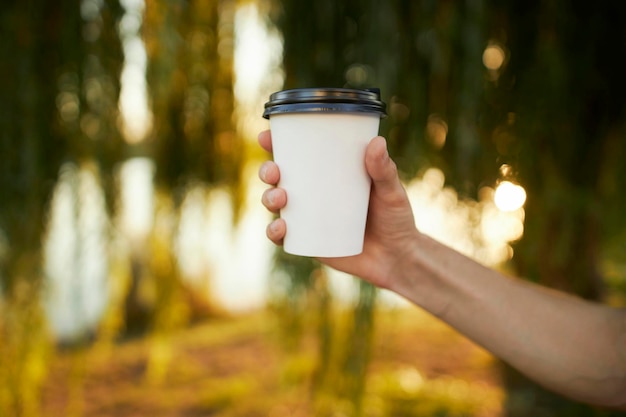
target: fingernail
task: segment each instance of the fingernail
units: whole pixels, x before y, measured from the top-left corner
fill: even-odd
[[[266,174],[268,167],[267,169],[267,164],[264,163],[260,168],[259,171],[259,176],[263,181],[265,178]]]
[[[267,199],[269,204],[272,205],[274,204],[275,200],[275,192],[272,188],[267,194]]]
[[[389,155],[387,143],[386,139],[383,136],[382,141],[383,139],[384,151],[384,157],[389,157]]]

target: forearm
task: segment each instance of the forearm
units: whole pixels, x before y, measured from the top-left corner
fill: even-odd
[[[408,261],[407,274],[396,281],[395,291],[429,311],[522,372],[548,388],[577,399],[616,407],[626,396],[626,321],[624,311],[595,304],[523,281],[511,279],[483,266],[423,235],[419,235],[419,239]]]

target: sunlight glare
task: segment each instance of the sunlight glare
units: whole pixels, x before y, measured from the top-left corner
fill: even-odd
[[[498,184],[494,196],[494,201],[499,210],[506,212],[517,210],[524,206],[526,199],[526,194],[525,189],[521,186],[508,181],[503,181]]]
[[[150,159],[145,157],[135,157],[124,162],[119,171],[121,218],[121,223],[122,229],[130,238],[134,238],[138,241],[146,237],[152,228],[154,220],[154,192],[153,177],[155,170],[154,162]]]
[[[406,189],[412,206],[417,227],[424,233],[470,257],[490,266],[495,266],[511,258],[513,253],[509,243],[520,238],[523,232],[524,209],[505,212],[498,209],[494,203],[494,189],[482,190],[479,201],[459,198],[456,192],[452,188],[445,186],[445,176],[441,170],[431,167],[420,177],[415,178],[407,184]]]
[[[521,238],[524,230],[523,222],[525,214],[522,208],[512,211],[503,211],[492,205],[490,205],[485,208],[483,216],[481,220],[481,233],[487,240],[497,242],[512,242]]]
[[[120,80],[121,85],[119,101],[119,106],[121,115],[122,131],[127,142],[131,144],[139,143],[145,139],[152,125],[152,114],[149,108],[146,77],[147,57],[145,46],[140,36],[140,28],[144,5],[142,0],[124,0],[122,3],[126,12],[120,24],[119,32],[122,40],[124,55],[124,64]]]
[[[206,288],[209,292],[207,296],[229,311],[242,311],[262,307],[265,303],[269,276],[271,269],[273,246],[269,240],[265,238],[265,228],[273,216],[257,201],[265,186],[256,178],[257,166],[251,162],[244,171],[244,178],[249,181],[242,217],[235,225],[233,214],[234,209],[229,193],[225,189],[217,188],[209,190],[199,187],[190,188],[183,204],[177,239],[177,253],[185,278],[198,288]]]
[[[240,128],[245,138],[256,138],[258,132],[267,128],[267,122],[261,116],[263,105],[271,93],[281,88],[284,80],[284,75],[281,67],[282,51],[282,41],[276,29],[271,27],[259,13],[258,6],[252,2],[238,7],[235,17],[235,53],[234,57],[235,77],[234,93],[237,104],[237,109]]]
[[[55,335],[61,339],[70,339],[95,329],[107,306],[108,296],[107,286],[108,270],[106,243],[107,229],[109,225],[104,195],[93,166],[78,167],[68,163],[61,168],[58,181],[53,193],[49,218],[43,244],[44,264],[47,285],[44,297],[48,320]]]

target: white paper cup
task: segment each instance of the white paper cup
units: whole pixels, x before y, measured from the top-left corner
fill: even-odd
[[[366,171],[364,159],[366,146],[378,133],[380,118],[384,115],[385,107],[377,90],[323,89],[298,89],[274,93],[266,105],[266,115],[269,119],[272,136],[274,159],[280,170],[279,186],[287,192],[287,203],[279,215],[285,220],[287,230],[284,242],[284,250],[291,254],[316,257],[342,257],[362,253],[370,190],[370,178]]]

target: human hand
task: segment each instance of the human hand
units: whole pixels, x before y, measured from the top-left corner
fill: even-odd
[[[388,155],[385,139],[379,136],[371,140],[366,150],[365,161],[366,169],[372,180],[372,185],[363,251],[360,255],[336,258],[318,258],[324,263],[338,270],[358,276],[381,288],[391,288],[395,286],[404,267],[404,263],[409,259],[408,253],[415,249],[417,232],[411,207],[406,193],[399,179],[396,166]],[[267,161],[260,167],[259,176],[262,181],[273,187],[265,191],[262,197],[262,203],[269,210],[277,214],[288,202],[288,197],[283,189],[277,186],[280,179],[280,169],[273,161]],[[288,228],[284,220],[279,218],[268,225],[267,235],[276,245],[281,245]],[[270,130],[259,133],[259,144],[269,152],[273,152]]]

